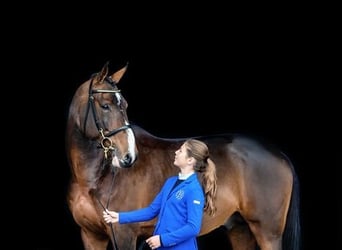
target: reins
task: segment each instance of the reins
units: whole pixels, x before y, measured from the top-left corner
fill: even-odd
[[[106,211],[106,209],[108,209],[111,196],[114,184],[115,174],[115,168],[112,168],[112,170],[113,176],[111,185],[109,191],[110,189],[109,194],[106,206],[103,205],[97,195],[95,193],[95,196],[98,202],[104,211]],[[113,223],[110,223],[110,225],[113,241],[113,249],[115,250],[119,250],[115,236],[114,230]],[[144,241],[142,241],[138,248],[138,250],[143,250],[145,246],[147,243]],[[104,167],[104,163],[102,167],[103,169]]]
[[[106,206],[103,205],[100,200],[95,194],[95,196],[103,210],[106,211],[106,209],[108,209],[111,196],[114,184],[115,174],[115,170],[113,166],[112,171],[112,181],[110,186],[108,198]],[[115,236],[114,230],[113,223],[110,223],[110,225],[113,241],[113,249],[115,250],[119,250]]]

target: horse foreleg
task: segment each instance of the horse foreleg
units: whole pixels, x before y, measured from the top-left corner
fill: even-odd
[[[105,231],[105,225],[100,212],[97,211],[95,205],[94,207],[94,202],[90,196],[87,188],[81,188],[79,185],[75,184],[71,186],[68,198],[68,202],[70,210],[75,221],[80,227],[80,231],[83,244],[85,250],[106,250],[108,244],[110,239],[109,238]]]
[[[81,235],[83,243],[83,245],[85,250],[106,250],[109,242],[109,238],[103,237],[100,238],[99,236],[94,234],[94,233],[81,229]]]

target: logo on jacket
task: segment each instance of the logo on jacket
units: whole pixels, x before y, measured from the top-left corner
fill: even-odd
[[[179,200],[183,198],[184,196],[184,190],[180,189],[182,190],[177,191],[176,195],[176,199],[180,199]]]

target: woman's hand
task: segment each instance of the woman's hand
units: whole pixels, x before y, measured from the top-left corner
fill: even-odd
[[[159,235],[156,235],[152,236],[146,240],[146,242],[149,246],[152,249],[156,249],[161,246],[160,237]]]
[[[115,223],[119,221],[119,213],[115,212],[116,211],[111,211],[107,209],[103,211],[103,217],[106,223]]]

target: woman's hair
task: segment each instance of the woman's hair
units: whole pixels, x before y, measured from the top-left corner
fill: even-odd
[[[193,157],[196,161],[194,168],[198,175],[204,191],[206,203],[205,202],[204,210],[210,214],[208,215],[214,215],[216,211],[216,207],[214,201],[216,195],[217,187],[217,183],[216,168],[215,164],[209,157],[209,151],[208,147],[204,142],[194,139],[188,139],[185,143],[187,150],[187,154],[189,157]]]

